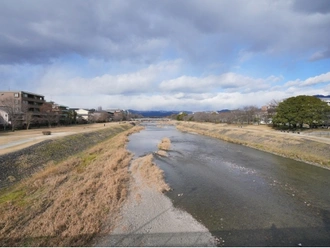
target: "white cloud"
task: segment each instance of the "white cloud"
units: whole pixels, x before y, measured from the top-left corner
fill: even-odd
[[[159,87],[165,92],[191,92],[198,93],[218,91],[244,91],[248,92],[262,89],[269,88],[269,83],[275,82],[281,79],[279,77],[271,76],[265,79],[259,78],[254,78],[230,72],[231,73],[225,73],[217,76],[213,75],[201,78],[188,76],[182,76],[174,79],[162,81]]]
[[[148,66],[148,67],[134,72],[123,74],[105,74],[91,78],[85,78],[74,75],[72,70],[66,70],[66,68],[54,66],[49,68],[39,80],[39,87],[36,88],[40,93],[45,94],[60,95],[64,95],[68,96],[73,95],[88,95],[88,96],[96,94],[114,95],[123,94],[136,94],[155,91],[155,85],[159,79],[168,77],[176,74],[181,65],[182,61],[180,60],[176,60],[174,61],[164,61],[160,63]]]
[[[330,83],[330,72],[328,72],[323,74],[308,78],[304,80],[298,79],[292,81],[288,81],[285,85],[286,87],[297,86],[304,87],[311,86],[324,83]]]

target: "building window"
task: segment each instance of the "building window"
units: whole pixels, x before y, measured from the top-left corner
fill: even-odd
[[[14,97],[17,98],[19,97],[19,93],[14,93]]]

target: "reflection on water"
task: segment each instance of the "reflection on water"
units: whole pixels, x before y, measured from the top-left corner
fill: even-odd
[[[330,202],[330,171],[315,166],[270,154],[246,147],[198,135],[178,132],[173,126],[158,127],[150,125],[144,130],[131,136],[127,148],[138,156],[157,151],[157,146],[163,137],[169,137],[172,143],[168,158],[155,157],[156,163],[164,170],[167,181],[174,190],[167,193],[175,206],[188,212],[201,222],[216,236],[221,240],[221,245],[230,246],[290,246],[300,244],[304,246],[326,246],[330,244],[329,222]]]

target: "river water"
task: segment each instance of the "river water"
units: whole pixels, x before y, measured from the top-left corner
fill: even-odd
[[[209,229],[212,234],[219,239],[219,246],[330,246],[330,171],[322,168],[263,152],[250,148],[195,134],[180,132],[173,126],[158,127],[149,123],[140,133],[136,133],[130,136],[127,148],[134,153],[136,157],[157,151],[157,146],[163,137],[168,137],[171,141],[171,149],[167,158],[154,155],[155,161],[160,168],[165,171],[165,177],[167,182],[173,190],[165,194],[172,200],[174,206],[187,212]]]

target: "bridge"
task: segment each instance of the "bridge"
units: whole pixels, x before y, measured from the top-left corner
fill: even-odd
[[[142,122],[168,122],[172,120],[168,118],[133,118],[135,119],[131,119],[131,121]]]

